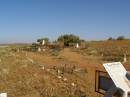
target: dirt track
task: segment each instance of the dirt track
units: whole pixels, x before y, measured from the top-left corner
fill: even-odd
[[[60,54],[54,58],[54,56],[45,56],[40,54],[28,53],[28,56],[34,60],[40,63],[42,63],[46,64],[50,66],[64,64],[75,64],[79,67],[81,68],[85,68],[87,71],[88,73],[86,78],[85,76],[86,81],[86,85],[87,83],[91,89],[87,91],[90,92],[91,92],[90,96],[88,97],[94,97],[91,94],[95,95],[99,95],[93,91],[96,91],[94,90],[95,84],[95,71],[98,70],[104,70],[104,68],[103,68],[101,63],[99,61],[98,58],[96,59],[96,56],[94,60],[93,56],[84,56],[78,53],[70,51],[72,50],[68,48],[63,49],[65,50],[60,51]],[[95,59],[97,60],[98,60],[96,63]]]

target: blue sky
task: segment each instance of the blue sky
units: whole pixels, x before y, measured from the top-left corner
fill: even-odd
[[[111,36],[113,37],[117,37],[122,35],[128,38],[130,38],[130,0],[0,0],[0,43],[24,42],[30,42],[34,41],[38,38],[43,37],[49,37],[51,41],[52,40],[55,40],[59,35],[63,34],[70,33],[78,35],[82,38],[88,40],[99,40],[106,39]]]

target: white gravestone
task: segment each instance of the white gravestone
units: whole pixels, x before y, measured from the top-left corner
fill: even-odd
[[[45,40],[42,40],[42,45],[45,45]]]
[[[77,48],[79,48],[79,44],[77,42],[76,47]]]

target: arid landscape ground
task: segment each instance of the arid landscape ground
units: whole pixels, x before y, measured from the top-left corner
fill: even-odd
[[[84,49],[69,48],[69,47],[58,50],[51,49],[47,50],[44,52],[38,52],[22,51],[16,52],[11,49],[13,48],[17,48],[17,46],[15,45],[1,46],[0,49],[0,91],[2,92],[6,92],[8,93],[8,97],[100,97],[104,96],[95,92],[95,70],[100,69],[100,70],[104,70],[102,66],[103,63],[121,61],[123,65],[125,65],[129,71],[130,59],[130,41],[128,40],[122,40],[120,41],[94,41],[88,42],[86,43],[87,47]],[[127,61],[128,62],[123,62],[124,54],[126,55]]]

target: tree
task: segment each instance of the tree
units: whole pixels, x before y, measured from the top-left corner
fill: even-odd
[[[38,41],[41,45],[44,39],[46,45],[47,44],[49,43],[49,39],[47,37],[43,38],[37,39],[37,43]]]
[[[37,46],[37,43],[32,43],[32,46]]]
[[[69,46],[70,43],[79,43],[80,42],[80,38],[78,36],[71,34],[67,34],[63,35],[59,36],[60,37],[56,40],[59,42],[63,42],[64,44],[64,46]]]
[[[116,39],[119,40],[125,40],[125,37],[124,36],[120,36]]]
[[[110,37],[109,36],[108,40],[114,40],[114,38]]]

